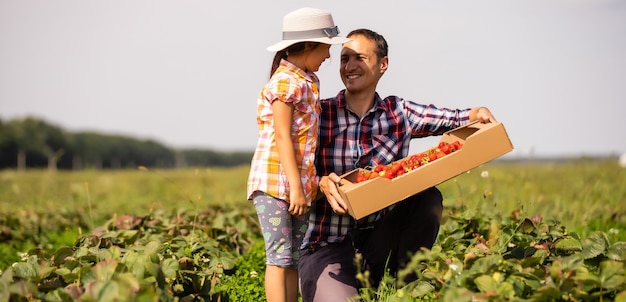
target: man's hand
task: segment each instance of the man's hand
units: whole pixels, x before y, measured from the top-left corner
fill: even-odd
[[[338,214],[346,214],[347,207],[340,195],[337,189],[337,184],[340,180],[340,177],[334,173],[329,174],[331,175],[326,176],[322,176],[319,183],[320,189],[325,195],[334,212]]]
[[[477,108],[472,108],[470,112],[470,121],[475,121],[477,120],[482,123],[495,122],[497,121],[488,108],[484,107],[475,107]]]

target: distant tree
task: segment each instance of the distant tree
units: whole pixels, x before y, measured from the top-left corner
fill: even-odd
[[[134,168],[139,165],[153,167],[173,167],[175,160],[174,151],[155,141],[151,140],[139,140],[128,137],[115,135],[107,135],[91,132],[80,132],[74,134],[72,139],[75,153],[75,156],[80,156],[82,164],[86,166],[100,168]]]
[[[5,124],[6,133],[3,138],[14,143],[16,151],[16,161],[18,171],[24,170],[27,166],[27,156],[32,156],[35,160],[47,159],[47,165],[49,169],[56,170],[56,162],[62,155],[66,146],[66,135],[60,128],[37,119],[30,117],[15,119]]]
[[[13,135],[8,126],[4,121],[0,119],[0,167],[15,166],[15,154],[17,154],[17,148],[13,138]]]
[[[226,167],[249,164],[253,152],[219,152],[211,150],[194,149],[184,150],[174,150],[153,140],[139,140],[131,137],[115,135],[110,135],[93,132],[83,132],[69,133],[56,126],[39,119],[29,117],[6,121],[0,120],[0,168],[15,167],[19,170],[23,170],[29,167],[47,167],[51,170],[61,169],[106,168],[135,168],[139,166],[169,168],[178,168],[192,166],[215,166]]]
[[[187,165],[192,166],[213,166],[228,167],[249,164],[253,154],[253,151],[247,152],[243,151],[235,152],[218,152],[210,150],[194,149],[189,149],[180,151]]]

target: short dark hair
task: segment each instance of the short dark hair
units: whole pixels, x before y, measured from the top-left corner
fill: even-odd
[[[376,48],[375,52],[379,60],[388,55],[388,45],[384,37],[376,32],[368,29],[360,28],[362,29],[356,29],[350,32],[347,36],[349,38],[356,35],[361,35],[369,39],[374,41],[376,44]]]

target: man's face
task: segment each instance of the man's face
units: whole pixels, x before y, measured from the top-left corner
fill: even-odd
[[[352,41],[343,44],[341,53],[340,76],[346,88],[349,92],[357,93],[371,89],[372,91],[376,91],[376,86],[383,73],[387,68],[387,56],[378,61],[375,51],[375,42],[361,35],[355,35],[350,37]]]

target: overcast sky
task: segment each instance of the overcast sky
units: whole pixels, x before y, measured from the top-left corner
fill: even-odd
[[[390,68],[380,82],[378,92],[383,96],[394,94],[414,101],[456,108],[487,106],[504,125],[515,148],[508,156],[564,156],[622,154],[626,151],[626,0],[533,0],[373,1],[369,0],[267,1],[61,0],[0,0],[0,117],[4,120],[33,115],[68,131],[90,130],[156,140],[173,148],[197,147],[224,150],[252,150],[256,142],[256,96],[267,79],[273,53],[266,51],[266,47],[280,40],[282,19],[286,13],[306,5],[330,11],[343,36],[354,28],[367,27],[384,35],[390,46]],[[319,70],[322,97],[334,96],[343,86],[338,75],[340,45],[331,49],[331,57]],[[418,152],[439,140],[433,137],[412,145]]]

